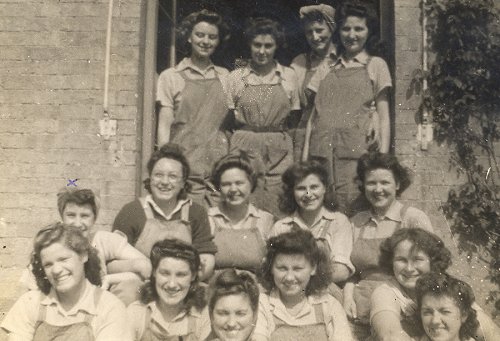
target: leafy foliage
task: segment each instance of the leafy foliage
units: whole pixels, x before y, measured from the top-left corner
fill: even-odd
[[[497,158],[500,154],[500,130],[498,126],[500,119],[500,71],[499,16],[492,0],[427,0],[424,4],[424,10],[427,20],[428,43],[432,61],[429,73],[420,75],[428,81],[428,88],[424,95],[423,108],[431,110],[436,128],[435,133],[438,141],[448,143],[452,150],[450,161],[467,180],[465,184],[449,192],[448,199],[443,208],[445,214],[452,224],[452,232],[459,236],[459,248],[471,257],[476,256],[489,263],[488,279],[497,285],[497,290],[491,291],[489,299],[495,302],[496,311],[500,312],[500,206],[500,171]]]

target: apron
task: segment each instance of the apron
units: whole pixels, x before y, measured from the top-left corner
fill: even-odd
[[[328,341],[328,336],[326,328],[327,322],[324,315],[322,304],[315,304],[314,306],[315,315],[317,319],[316,323],[311,325],[291,326],[286,323],[277,317],[273,315],[275,325],[275,329],[271,334],[270,340],[275,341],[288,341],[292,340],[297,341],[308,341],[312,340],[317,341]]]
[[[160,220],[155,218],[151,206],[145,202],[145,198],[138,198],[144,208],[146,219],[145,225],[134,247],[140,251],[149,258],[152,247],[158,241],[166,239],[177,239],[192,245],[192,240],[191,227],[189,221],[189,210],[190,204],[187,202],[182,205],[181,210],[181,220]]]
[[[38,318],[34,328],[35,330],[33,338],[33,341],[65,341],[69,340],[80,341],[94,341],[95,339],[91,325],[94,315],[86,314],[84,321],[64,326],[57,326],[49,324],[45,321],[47,310],[47,305],[40,305]],[[94,295],[94,302],[96,307],[102,294],[102,290],[96,287]]]
[[[266,252],[266,245],[257,226],[258,217],[252,216],[252,224],[250,229],[233,229],[223,228],[216,225],[214,231],[214,243],[216,244],[218,251],[215,255],[215,263],[216,269],[230,268],[234,268],[251,271],[255,273],[259,268]]]
[[[356,285],[354,289],[354,299],[356,304],[358,319],[361,324],[369,324],[370,306],[370,300],[372,292],[382,283],[391,279],[394,276],[381,270],[379,265],[380,251],[380,245],[388,238],[365,238],[366,225],[361,228],[359,237],[354,243],[351,255],[351,261],[355,267],[357,272],[360,273],[361,279]],[[402,220],[409,206],[403,205],[400,212]],[[396,229],[401,229],[401,222]]]
[[[166,336],[167,332],[161,333],[156,332],[151,329],[151,324],[155,323],[159,329],[164,329],[153,320],[151,320],[151,308],[147,307],[145,318],[145,325],[146,327],[144,332],[139,341],[196,341],[193,334],[196,327],[196,319],[190,315],[187,316],[188,322],[188,335],[178,336],[179,335]]]
[[[310,157],[319,157],[325,160],[331,181],[335,184],[336,193],[339,198],[339,202],[349,203],[360,193],[354,181],[356,171],[357,159],[369,149],[366,134],[370,125],[372,113],[370,108],[375,96],[372,82],[365,67],[332,69],[321,83],[315,99],[315,107],[318,114],[314,121],[310,145]]]
[[[186,83],[182,93],[182,99],[178,109],[175,113],[175,120],[171,127],[171,142],[181,145],[185,150],[184,154],[188,160],[191,170],[188,180],[192,188],[190,194],[194,201],[200,204],[211,203],[211,196],[205,191],[214,187],[208,182],[211,174],[213,163],[228,153],[228,140],[224,132],[228,109],[225,93],[219,78],[207,79],[191,79],[186,76],[184,71],[180,73]]]
[[[293,143],[291,138],[285,130],[285,121],[291,110],[290,102],[280,81],[276,84],[249,85],[245,76],[243,77],[244,87],[241,96],[237,99],[235,114],[237,123],[240,127],[232,135],[230,144],[231,150],[236,149],[252,152],[260,157],[264,165],[265,183],[258,182],[257,187],[253,194],[253,203],[257,203],[257,207],[265,207],[276,216],[282,215],[278,207],[278,200],[281,189],[281,176],[287,168],[293,164]]]

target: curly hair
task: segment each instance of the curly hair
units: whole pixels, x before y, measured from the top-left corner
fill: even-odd
[[[148,173],[149,177],[143,181],[145,189],[151,194],[151,180],[150,178],[154,167],[159,160],[163,158],[171,159],[177,161],[181,163],[184,183],[184,187],[180,193],[178,199],[183,199],[187,198],[187,194],[191,188],[190,184],[186,181],[190,174],[190,166],[188,161],[185,155],[184,155],[182,147],[174,143],[166,143],[153,153],[148,161],[147,165]]]
[[[191,13],[183,19],[177,29],[176,33],[178,41],[188,47],[188,40],[190,36],[195,25],[201,22],[205,22],[212,25],[216,26],[218,28],[219,40],[220,42],[224,42],[228,40],[230,36],[230,30],[228,25],[224,21],[221,15],[215,12],[205,9]]]
[[[309,161],[303,161],[295,163],[286,170],[282,175],[283,191],[280,195],[279,200],[279,207],[281,211],[287,214],[290,214],[296,211],[299,207],[295,200],[294,189],[297,184],[308,176],[312,174],[316,175],[325,187],[326,191],[323,201],[324,207],[332,211],[337,210],[337,203],[333,189],[332,191],[332,186],[328,186],[328,173],[323,164],[316,160]]]
[[[283,233],[269,239],[267,243],[267,253],[260,270],[259,277],[261,285],[265,288],[268,293],[275,287],[272,270],[275,259],[279,254],[292,255],[304,255],[305,257],[312,266],[316,266],[316,274],[311,277],[305,291],[306,296],[323,293],[332,281],[332,275],[327,256],[319,247],[311,232],[294,226],[290,232]]]
[[[243,295],[248,297],[250,302],[253,313],[256,314],[257,312],[259,300],[259,287],[251,275],[244,271],[237,273],[235,269],[227,269],[218,274],[214,280],[211,283],[209,291],[209,301],[208,305],[210,314],[212,316],[215,305],[220,298],[232,295]]]
[[[150,258],[152,266],[152,272],[149,281],[145,283],[141,290],[141,302],[145,304],[160,299],[156,289],[156,281],[155,274],[162,259],[169,257],[183,260],[187,262],[193,277],[188,293],[184,299],[185,307],[188,311],[193,306],[200,309],[206,306],[205,292],[204,288],[199,285],[198,272],[200,268],[200,259],[198,251],[192,246],[179,240],[173,239],[165,239],[155,243],[151,249]]]
[[[248,45],[250,46],[255,37],[259,35],[271,35],[275,41],[278,48],[285,47],[286,42],[285,37],[285,33],[284,29],[281,24],[274,20],[268,18],[262,17],[248,19],[244,32],[244,36],[246,40]]]
[[[88,259],[84,266],[85,277],[93,284],[99,286],[102,284],[101,279],[101,264],[96,249],[92,247],[88,239],[84,236],[79,228],[68,225],[58,222],[41,229],[35,237],[33,251],[31,257],[31,264],[32,272],[35,277],[38,288],[45,294],[50,293],[51,285],[44,270],[41,255],[41,251],[53,244],[59,243],[81,256],[87,254]]]
[[[474,337],[479,326],[476,312],[472,306],[475,300],[474,294],[470,285],[445,273],[430,273],[422,276],[416,281],[416,293],[418,309],[417,319],[422,320],[422,303],[425,296],[429,296],[433,298],[444,297],[448,297],[453,300],[459,309],[462,316],[466,316],[466,320],[462,324],[459,331],[460,340],[467,340]]]
[[[359,183],[359,189],[363,194],[365,191],[364,185],[366,174],[367,172],[378,169],[385,169],[391,171],[397,184],[399,184],[399,189],[396,190],[396,195],[399,196],[410,186],[411,182],[410,173],[408,169],[400,164],[396,156],[391,154],[376,152],[364,153],[358,160],[356,172]]]
[[[73,203],[79,206],[90,205],[96,219],[98,214],[100,206],[100,202],[98,197],[94,193],[92,190],[88,189],[71,188],[65,187],[57,193],[57,205],[59,213],[62,219],[63,213],[65,208],[68,203]]]
[[[407,240],[412,242],[413,246],[411,252],[415,252],[420,251],[426,254],[429,258],[431,271],[440,273],[445,272],[452,263],[451,257],[451,253],[440,238],[434,234],[420,228],[403,228],[394,232],[392,236],[388,238],[381,244],[380,248],[381,254],[379,260],[379,264],[381,268],[392,274],[393,272],[393,261],[395,249],[400,242]]]
[[[334,39],[337,43],[339,55],[345,52],[345,48],[341,43],[340,36],[340,32],[347,18],[352,16],[366,19],[366,25],[368,29],[368,37],[365,46],[366,51],[371,55],[378,55],[381,49],[380,38],[379,20],[377,15],[373,9],[356,1],[351,2],[344,2],[336,12],[336,17],[337,29],[334,35]]]
[[[213,167],[211,179],[216,188],[220,191],[220,181],[223,173],[227,170],[235,168],[240,169],[246,173],[249,181],[250,181],[253,193],[257,185],[257,180],[259,176],[258,172],[254,168],[249,157],[248,153],[242,150],[238,150],[237,153],[232,153],[227,155],[223,157],[215,163]]]

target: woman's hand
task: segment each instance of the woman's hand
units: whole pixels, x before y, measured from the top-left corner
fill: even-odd
[[[357,311],[356,304],[354,300],[354,286],[355,284],[351,282],[347,282],[344,287],[344,289],[343,294],[344,292],[343,306],[347,316],[349,319],[353,320],[357,319]]]

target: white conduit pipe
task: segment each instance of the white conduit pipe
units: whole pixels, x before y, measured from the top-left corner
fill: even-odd
[[[170,62],[169,60],[170,67],[175,67],[176,63],[176,37],[177,15],[177,0],[172,0],[172,13],[171,17],[172,25],[171,33],[170,54]]]
[[[111,44],[112,23],[113,9],[113,0],[109,0],[109,5],[107,23],[106,43],[105,54],[105,60],[104,83],[104,92],[103,105],[104,117],[107,118],[109,117],[108,99],[109,81],[110,56]]]

